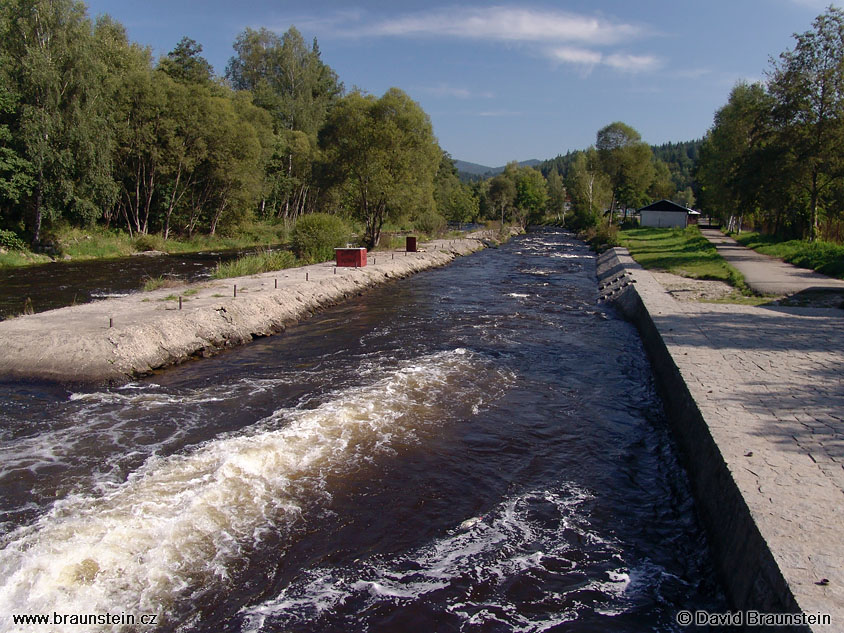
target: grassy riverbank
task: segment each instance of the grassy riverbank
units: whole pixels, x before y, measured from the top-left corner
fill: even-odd
[[[682,229],[639,228],[619,231],[619,242],[630,251],[631,255],[643,268],[663,271],[689,278],[725,281],[742,292],[748,292],[743,276],[719,255],[713,245],[704,238],[697,227]]]
[[[809,242],[802,240],[783,240],[774,236],[762,235],[758,233],[744,233],[730,235],[740,244],[763,254],[778,258],[800,267],[811,269],[828,276],[844,279],[844,245],[823,241]]]
[[[154,250],[174,254],[216,250],[226,250],[285,244],[289,236],[283,224],[255,222],[239,226],[236,234],[211,236],[201,235],[186,239],[172,239],[164,240],[162,236],[155,234],[130,236],[127,232],[96,227],[87,228],[59,227],[47,238],[51,247],[50,254],[36,253],[26,249],[3,249],[7,252],[0,252],[0,267],[13,267],[44,263],[57,260],[86,260],[125,257],[140,252]]]

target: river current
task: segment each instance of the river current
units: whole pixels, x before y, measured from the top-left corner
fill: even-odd
[[[593,254],[563,231],[539,231],[355,298],[275,336],[114,389],[70,392],[45,385],[0,384],[0,625],[2,631],[356,632],[539,631],[597,632],[682,631],[673,618],[680,609],[726,610],[683,471],[677,461],[651,371],[635,329],[597,301]],[[136,619],[136,626],[15,625],[12,614],[109,614]],[[154,627],[138,625],[141,615],[156,615]]]

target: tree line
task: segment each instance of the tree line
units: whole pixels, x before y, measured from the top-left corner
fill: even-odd
[[[458,179],[449,156],[439,148],[428,116],[408,95],[394,87],[379,98],[355,90],[347,92],[335,71],[322,61],[317,41],[308,44],[293,26],[282,36],[266,29],[245,29],[233,43],[234,53],[222,76],[216,76],[199,43],[185,37],[164,57],[155,61],[149,48],[129,41],[124,27],[107,15],[92,20],[79,0],[9,0],[0,5],[0,227],[25,235],[34,246],[42,242],[46,228],[62,223],[119,227],[133,235],[159,233],[164,237],[209,234],[254,218],[291,222],[303,214],[321,211],[344,214],[361,222],[368,245],[377,244],[383,225],[401,215],[435,227],[450,218],[464,220],[477,215],[478,198]]]
[[[729,224],[740,228],[743,221],[750,221],[761,228],[784,237],[816,239],[823,236],[841,241],[844,221],[844,11],[831,6],[815,19],[811,29],[795,36],[795,47],[772,59],[766,82],[739,83],[733,89],[726,104],[716,112],[713,125],[706,135],[701,146],[697,171],[702,209],[728,219]]]

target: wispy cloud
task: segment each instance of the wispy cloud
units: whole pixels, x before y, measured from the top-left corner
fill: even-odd
[[[487,91],[474,91],[464,87],[453,86],[445,83],[441,83],[436,85],[419,87],[419,90],[431,94],[442,97],[452,97],[460,99],[481,98],[490,99],[495,97],[494,93]]]
[[[600,64],[623,72],[642,72],[657,69],[663,64],[659,58],[646,54],[628,54],[610,50],[622,43],[626,45],[653,32],[648,26],[601,17],[556,10],[499,5],[490,7],[440,8],[369,21],[365,14],[350,12],[344,14],[342,19],[330,16],[322,16],[310,22],[311,27],[319,26],[339,37],[449,38],[518,44],[555,62],[572,65],[587,70]]]
[[[557,11],[548,11],[502,6],[484,8],[443,9],[385,19],[364,29],[364,34],[398,36],[443,36],[517,42],[582,42],[601,41],[609,44],[640,35],[643,29],[632,24],[616,23],[600,18]]]
[[[657,57],[650,55],[636,55],[616,53],[605,55],[598,51],[588,49],[565,47],[560,48],[554,48],[547,51],[548,56],[555,61],[577,65],[587,70],[598,65],[603,65],[624,72],[640,72],[654,70],[662,66],[662,61]]]

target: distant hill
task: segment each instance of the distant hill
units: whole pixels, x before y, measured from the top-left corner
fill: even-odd
[[[461,180],[481,180],[492,177],[504,171],[505,166],[496,167],[492,167],[469,162],[455,159],[454,162],[460,176]],[[542,163],[542,161],[533,159],[519,162],[519,166],[527,166],[534,167]]]

